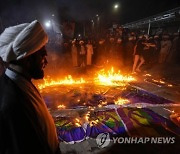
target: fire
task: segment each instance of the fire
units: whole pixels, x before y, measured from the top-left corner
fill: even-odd
[[[90,81],[91,80],[87,80],[87,81],[82,78],[75,80],[73,79],[71,75],[66,76],[64,79],[55,79],[48,77],[44,78],[42,83],[37,84],[38,88],[41,90],[47,87],[53,86],[64,85],[79,85],[80,89],[81,88],[83,87],[80,85],[87,83],[85,84],[89,83],[97,85],[112,86],[126,86],[128,82],[135,81],[135,78],[131,76],[127,75],[123,75],[120,71],[120,69],[117,73],[115,72],[113,66],[110,71],[109,69],[106,73],[104,69],[100,70],[101,71],[97,73],[96,77],[95,77]]]
[[[86,122],[89,122],[90,115],[90,111],[89,113],[88,111],[84,118]]]
[[[75,124],[77,127],[81,127],[80,121],[77,117],[75,120]]]
[[[165,84],[165,82],[161,80],[159,81],[161,84]]]
[[[96,107],[93,107],[89,106],[88,108],[89,110],[94,111]]]
[[[81,84],[85,83],[85,80],[82,78],[79,79],[81,80],[74,80],[71,75],[67,75],[69,76],[65,77],[65,79],[61,80],[63,79],[59,79],[55,80],[49,78],[49,77],[44,79],[44,83],[42,84],[38,84],[39,89],[43,89],[47,87],[59,85],[66,85],[77,84]]]
[[[112,66],[111,70],[106,73],[104,69],[101,70],[98,74],[98,75],[95,79],[95,83],[99,85],[103,85],[118,86],[125,86],[127,83],[135,80],[136,79],[131,76],[126,75],[122,75],[120,71],[120,70],[116,73],[115,74],[114,69]]]
[[[118,100],[114,102],[114,104],[119,105],[123,105],[129,103],[129,100],[121,98],[118,98]]]
[[[85,123],[90,125],[91,126],[97,125],[99,122],[99,120],[94,117],[89,116],[93,113],[90,111],[89,111],[82,117],[77,117],[74,119],[73,120],[74,125],[77,127],[83,127],[81,126]]]
[[[166,85],[169,87],[173,87],[173,85],[171,84]]]
[[[99,120],[97,119],[95,120],[91,120],[89,123],[91,127],[98,124]]]
[[[142,76],[148,77],[151,77],[153,75],[149,74],[146,74]]]
[[[163,85],[169,87],[173,87],[173,85],[165,82],[166,81],[164,81],[160,79],[160,80],[153,79],[151,80],[158,84]]]
[[[62,104],[62,106],[60,103],[60,106],[59,104],[57,108],[60,109],[65,109],[66,107],[66,106]]]

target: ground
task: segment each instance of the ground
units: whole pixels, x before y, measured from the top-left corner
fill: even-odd
[[[179,114],[180,112],[180,67],[177,65],[155,65],[155,66],[143,72],[136,75],[136,78],[138,78],[138,82],[130,83],[131,86],[144,90],[156,95],[164,98],[173,102],[173,104],[164,106],[162,105],[157,105],[147,106],[147,108],[151,109],[151,110],[165,118],[170,119],[170,115],[172,114],[171,110],[172,111]],[[64,153],[72,154],[74,153],[79,154],[83,153],[84,154],[88,154],[103,153],[107,154],[112,153],[120,153],[140,152],[140,153],[147,150],[152,153],[178,153],[176,152],[180,150],[179,138],[180,134],[178,134],[176,139],[176,144],[172,145],[119,145],[115,145],[111,142],[109,146],[106,148],[100,149],[97,145],[95,139],[90,138],[86,140],[79,143],[72,144],[68,144],[61,142],[60,145],[61,152]],[[81,74],[85,73],[87,74],[85,75],[93,73],[94,68],[90,68],[89,70],[80,68],[75,68],[74,72]],[[152,78],[159,81],[163,81],[163,84],[159,83],[152,82]],[[149,74],[152,76],[147,76],[145,75]],[[179,123],[175,123],[179,125],[179,129],[180,127]]]

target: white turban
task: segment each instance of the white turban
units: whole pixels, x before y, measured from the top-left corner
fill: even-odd
[[[47,35],[40,24],[36,19],[35,21],[34,21],[30,23],[26,23],[22,24],[7,28],[5,30],[0,36],[0,57],[2,57],[3,61],[8,62],[15,60],[18,60],[26,57],[34,53],[40,49],[47,43],[48,39]]]

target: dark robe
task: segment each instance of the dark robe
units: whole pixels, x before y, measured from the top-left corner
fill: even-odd
[[[53,154],[49,146],[47,139],[46,139],[39,122],[37,116],[37,114],[32,105],[22,90],[8,77],[4,74],[0,77],[0,154]],[[58,146],[57,149],[57,153],[60,153],[58,149]]]

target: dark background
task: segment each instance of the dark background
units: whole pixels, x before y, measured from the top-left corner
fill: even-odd
[[[66,20],[72,20],[76,21],[89,20],[97,14],[104,17],[107,21],[117,21],[123,24],[137,20],[146,17],[180,6],[180,0],[115,0],[59,0],[0,0],[0,16],[3,26],[6,26],[33,20],[34,19],[44,20],[53,14],[55,14],[57,19]],[[119,3],[119,7],[117,11],[112,10],[115,3]]]

